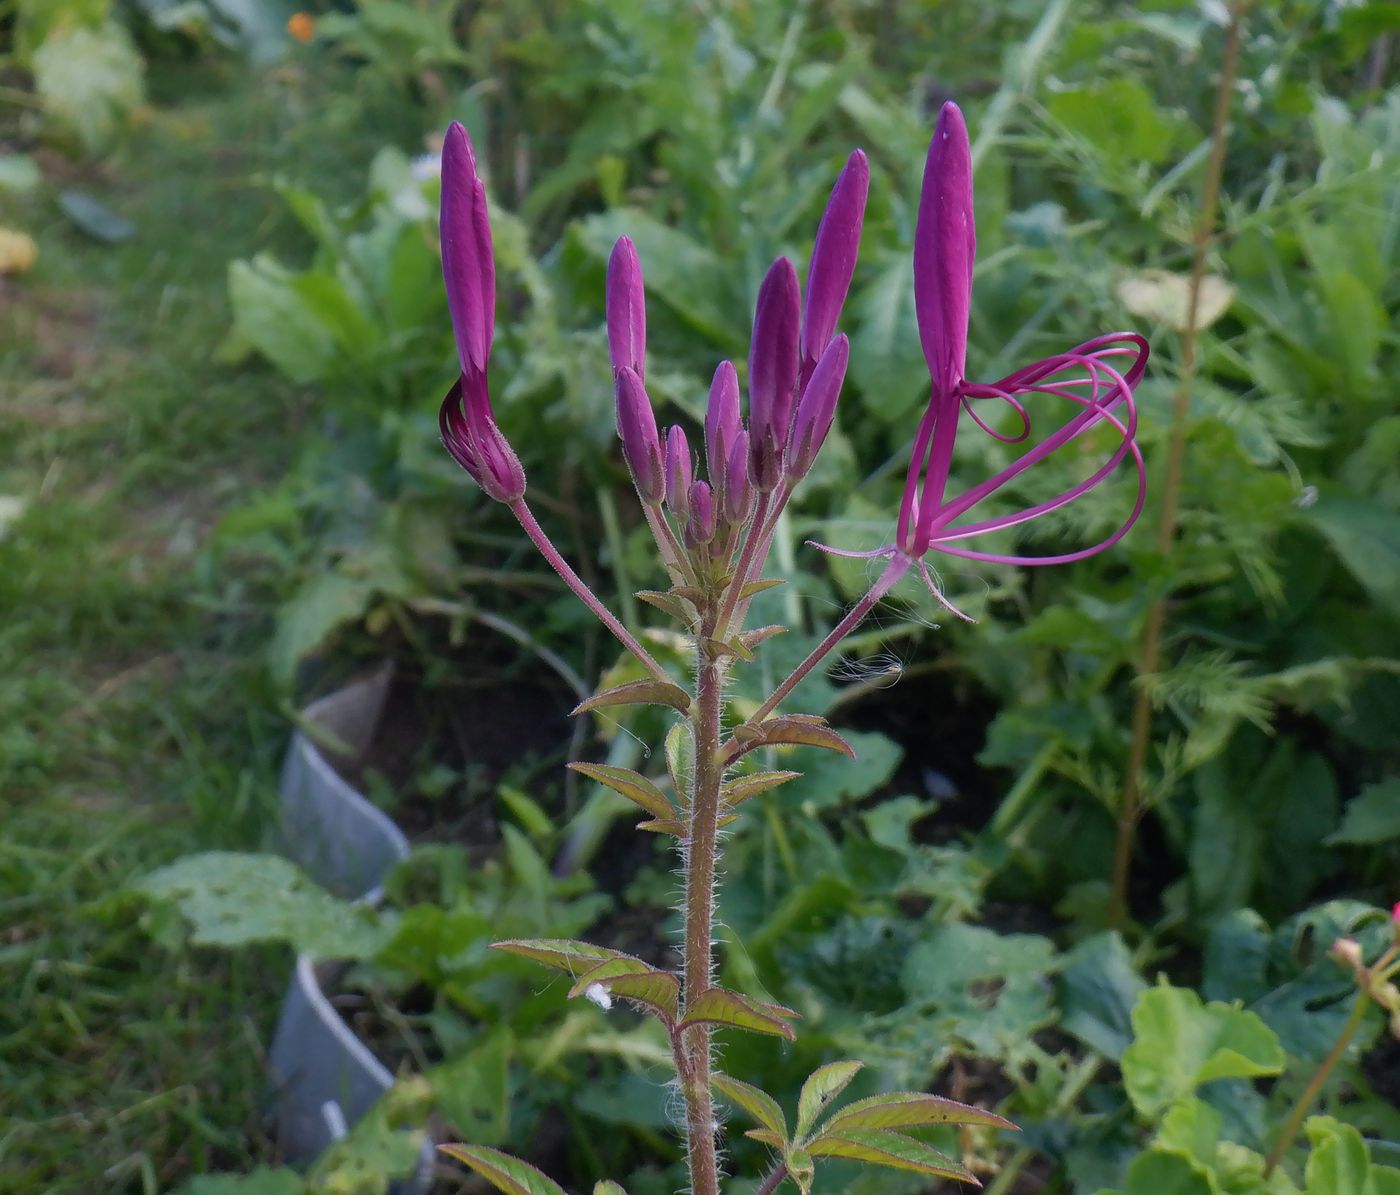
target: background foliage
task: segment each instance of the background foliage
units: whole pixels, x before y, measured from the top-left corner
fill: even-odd
[[[38,247],[26,273],[0,266],[5,436],[0,452],[0,777],[18,827],[0,856],[15,930],[0,960],[19,992],[0,1089],[18,1127],[0,1140],[0,1163],[49,1188],[163,1190],[209,1170],[266,1168],[237,1189],[298,1190],[257,1132],[258,1074],[222,993],[230,982],[265,1029],[277,948],[216,954],[201,946],[201,893],[153,867],[187,851],[265,846],[281,711],[386,654],[435,703],[451,702],[490,638],[475,615],[505,615],[591,682],[620,665],[435,443],[434,410],[454,366],[434,240],[434,140],[451,117],[467,122],[487,163],[503,295],[492,374],[498,413],[560,538],[631,625],[650,624],[631,592],[657,580],[616,454],[601,304],[605,254],[622,231],[636,240],[649,282],[652,391],[664,420],[695,424],[715,360],[745,354],[753,293],[774,254],[804,258],[828,186],[853,143],[870,153],[873,197],[847,320],[853,367],[831,442],[779,538],[790,585],[765,599],[795,630],[762,649],[773,675],[860,590],[859,568],[816,561],[805,538],[866,548],[887,539],[925,382],[907,265],[922,155],[938,103],[956,96],[975,136],[979,253],[969,372],[983,378],[1114,327],[1139,327],[1154,344],[1140,434],[1159,495],[1225,11],[1212,3],[674,5],[366,0],[293,15],[271,1],[12,2],[0,8],[0,224]],[[822,763],[739,822],[730,852],[726,981],[804,1012],[798,1046],[732,1042],[727,1064],[789,1096],[812,1067],[837,1055],[865,1059],[869,1087],[928,1086],[992,1102],[1027,1129],[1000,1160],[1069,1191],[1340,1191],[1327,1159],[1356,1152],[1400,1165],[1393,1054],[1369,1022],[1283,1181],[1258,1175],[1280,1119],[1346,1018],[1349,981],[1322,953],[1340,932],[1381,938],[1399,861],[1400,397],[1396,393],[1400,139],[1392,5],[1268,2],[1249,13],[1189,417],[1180,536],[1166,553],[1154,548],[1155,508],[1114,552],[1065,569],[1017,571],[950,561],[943,584],[978,625],[947,624],[917,592],[901,590],[834,673],[798,695],[854,728],[858,765]],[[382,800],[429,810],[423,845],[370,925],[252,855],[205,860],[222,877],[313,902],[247,913],[219,942],[281,942],[361,959],[360,990],[413,1014],[397,1050],[425,1078],[394,1125],[427,1107],[481,1142],[518,1145],[560,1108],[576,1124],[570,1174],[628,1173],[631,1195],[669,1189],[668,1117],[654,1095],[646,1027],[529,988],[528,972],[480,955],[489,935],[568,936],[592,923],[642,924],[664,950],[669,860],[620,850],[615,809],[558,779],[563,749],[499,770],[434,757],[431,733],[404,769],[373,782]],[[1155,707],[1129,925],[1108,928],[1106,883],[1138,684]],[[1125,493],[1106,489],[1035,531],[1037,551],[1113,526]],[[592,726],[590,751],[631,765],[663,725]],[[1155,599],[1170,600],[1162,669],[1136,676],[1142,622]],[[955,464],[960,482],[985,477],[999,449],[968,437]],[[212,1068],[133,1042],[197,1039]],[[1037,500],[1065,479],[1040,475],[1006,500]],[[185,1003],[168,1017],[150,1010],[174,976]],[[739,1173],[758,1173],[763,1152],[736,1141]],[[132,920],[139,911],[170,952],[153,955]],[[404,1152],[381,1122],[368,1154]]]

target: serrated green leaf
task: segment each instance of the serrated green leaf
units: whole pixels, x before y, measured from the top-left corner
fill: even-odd
[[[673,805],[653,782],[635,771],[622,767],[575,762],[566,765],[571,769],[604,785],[635,803],[655,818],[663,820],[673,818],[676,813]]]
[[[753,797],[803,775],[801,772],[786,770],[771,770],[751,773],[737,777],[728,781],[722,786],[720,796],[723,803],[731,807],[737,806]]]
[[[1255,1013],[1222,1003],[1204,1004],[1194,991],[1162,985],[1141,994],[1131,1016],[1135,1039],[1123,1055],[1121,1063],[1126,1090],[1139,1114],[1154,1120],[1176,1100],[1193,1094],[1203,1083],[1222,1078],[1251,1078],[1281,1073],[1286,1058],[1276,1036]]]
[[[710,988],[701,994],[687,1010],[681,1024],[714,1023],[795,1040],[795,1033],[784,1019],[799,1016],[793,1010],[760,1001],[723,988]]]
[[[571,939],[517,939],[492,943],[492,949],[503,950],[570,974],[576,977],[604,961],[616,958],[633,958],[622,952]],[[640,960],[632,960],[645,966]]]
[[[506,1195],[565,1195],[563,1189],[532,1165],[494,1149],[486,1147],[454,1144],[438,1145],[440,1151],[464,1163]]]
[[[776,1138],[776,1144],[785,1147],[788,1135],[784,1113],[776,1100],[758,1087],[723,1074],[715,1074],[712,1080],[714,1087],[726,1097],[745,1111]]]
[[[985,1109],[921,1092],[892,1092],[866,1098],[846,1105],[833,1114],[826,1124],[824,1132],[843,1133],[851,1128],[896,1129],[947,1124],[987,1126],[1017,1131],[1013,1123]]]
[[[321,959],[363,959],[372,957],[391,937],[392,922],[369,908],[339,900],[312,882],[297,866],[280,856],[231,852],[206,852],[187,856],[146,876],[133,887],[152,900],[171,901],[191,926],[194,943],[230,947],[262,942],[286,942],[299,952]]]
[[[893,1131],[872,1129],[853,1129],[839,1134],[821,1134],[805,1147],[813,1158],[840,1158],[854,1160],[901,1170],[971,1182],[977,1182],[973,1175],[942,1153],[910,1137]]]
[[[842,1060],[823,1065],[811,1073],[804,1083],[799,1096],[798,1115],[795,1136],[797,1140],[804,1140],[811,1131],[820,1115],[833,1098],[843,1090],[863,1067],[862,1062],[851,1060]]]
[[[685,690],[674,684],[653,679],[645,679],[625,683],[595,694],[579,704],[571,712],[571,716],[602,708],[641,704],[658,704],[667,706],[684,714],[689,711],[690,699]]]

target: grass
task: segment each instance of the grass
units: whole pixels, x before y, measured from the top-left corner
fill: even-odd
[[[262,372],[212,364],[227,325],[225,263],[258,248],[302,243],[259,177],[285,170],[335,194],[357,192],[370,151],[387,135],[334,85],[289,68],[264,78],[202,62],[198,74],[163,70],[156,106],[121,151],[94,167],[24,143],[0,111],[0,152],[26,147],[44,166],[45,186],[22,200],[0,195],[0,223],[35,235],[41,255],[33,272],[0,283],[0,488],[27,507],[0,537],[0,794],[6,828],[0,846],[0,1116],[0,1191],[163,1191],[204,1170],[244,1166],[268,1149],[259,1124],[266,1101],[262,1056],[289,961],[279,956],[182,953],[158,945],[169,927],[150,925],[123,885],[165,861],[196,848],[254,844],[268,825],[286,726],[262,665],[268,593],[277,583],[266,563],[216,549],[220,516],[279,479],[315,435],[314,399]],[[116,246],[89,240],[60,215],[55,196],[68,186],[90,192],[136,224],[136,236]]]

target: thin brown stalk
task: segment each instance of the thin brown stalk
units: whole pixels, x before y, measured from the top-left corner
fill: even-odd
[[[1200,299],[1209,250],[1213,241],[1228,132],[1228,118],[1234,89],[1243,24],[1253,0],[1239,0],[1233,5],[1223,53],[1211,133],[1211,150],[1202,190],[1199,219],[1195,231],[1180,373],[1173,399],[1172,433],[1168,449],[1156,541],[1158,550],[1166,556],[1171,554],[1177,532],[1190,400],[1196,374]],[[1134,837],[1142,809],[1142,778],[1151,741],[1152,711],[1150,693],[1141,682],[1158,671],[1168,601],[1163,597],[1148,610],[1139,651],[1137,672],[1139,683],[1134,703],[1130,752],[1118,814],[1109,915],[1110,925],[1119,926],[1126,919]]]

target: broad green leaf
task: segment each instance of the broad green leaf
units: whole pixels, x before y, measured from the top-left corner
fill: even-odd
[[[304,1177],[289,1169],[280,1167],[276,1169],[260,1166],[245,1174],[212,1174],[193,1177],[176,1190],[175,1195],[306,1195],[308,1189]]]
[[[439,1150],[464,1163],[506,1195],[565,1195],[563,1189],[532,1165],[494,1149],[480,1146],[448,1144],[438,1146]]]
[[[1204,1083],[1223,1078],[1251,1078],[1281,1073],[1285,1058],[1276,1036],[1255,1013],[1220,1003],[1204,1004],[1194,991],[1162,985],[1142,993],[1132,1014],[1134,1041],[1123,1054],[1121,1065],[1126,1089],[1139,1114],[1153,1120],[1175,1101],[1191,1095]]]
[[[810,715],[779,715],[767,719],[757,726],[748,723],[735,727],[734,738],[738,746],[737,757],[760,747],[785,745],[818,747],[844,754],[855,760],[855,751],[843,737],[828,726],[822,718]]]
[[[824,1133],[809,1143],[806,1148],[813,1158],[844,1158],[924,1174],[966,1181],[976,1181],[968,1171],[942,1153],[904,1134],[886,1130],[854,1128],[835,1135]]]
[[[842,1060],[823,1065],[809,1075],[800,1092],[795,1136],[797,1140],[804,1140],[814,1127],[823,1110],[854,1078],[864,1065],[860,1061]]]
[[[611,1180],[601,1180],[595,1183],[593,1195],[627,1195],[625,1189],[619,1184]]]
[[[291,684],[298,664],[303,657],[322,645],[336,629],[361,619],[374,597],[375,587],[369,579],[337,572],[322,572],[310,578],[278,612],[276,626],[269,649],[269,667],[275,680],[284,687]]]
[[[280,856],[217,851],[189,855],[144,877],[134,888],[153,900],[171,902],[190,924],[195,944],[231,947],[261,942],[286,942],[299,952],[321,959],[370,959],[388,941],[393,923],[371,909],[337,899],[311,881],[297,866]]]
[[[659,704],[668,706],[682,713],[686,713],[690,705],[689,695],[677,685],[653,679],[647,679],[625,683],[595,694],[579,704],[571,712],[571,716],[601,708],[639,704]]]
[[[506,951],[570,974],[576,977],[604,961],[616,958],[633,958],[622,952],[570,939],[516,939],[492,943],[492,949]]]
[[[1329,542],[1347,568],[1373,598],[1393,613],[1400,613],[1400,522],[1391,511],[1364,499],[1334,488],[1324,488],[1316,504],[1304,512],[1305,519],[1318,529]]]
[[[673,818],[676,812],[670,801],[652,781],[630,769],[616,766],[574,762],[566,765],[571,769],[604,785],[635,803],[655,818],[663,820]]]
[[[1138,1155],[1129,1168],[1126,1185],[1120,1195],[1219,1195],[1208,1171],[1184,1154],[1153,1149]],[[1101,1192],[1100,1195],[1116,1195],[1112,1192]]]
[[[143,76],[145,63],[124,27],[113,20],[96,27],[74,25],[55,28],[33,55],[32,67],[36,91],[42,100],[46,114],[73,131],[86,151],[92,152],[111,139],[144,100]]]
[[[1116,1063],[1132,1040],[1131,1014],[1137,1000],[1147,985],[1133,968],[1129,952],[1117,932],[1105,932],[1081,942],[1069,955],[1059,975],[1061,1027]]]
[[[320,380],[334,371],[338,357],[334,335],[295,290],[294,276],[269,255],[261,254],[248,261],[233,261],[229,267],[229,293],[233,314],[231,338],[259,352],[291,380],[301,385]]]
[[[721,789],[721,801],[731,807],[735,807],[751,798],[798,777],[804,773],[785,770],[755,772],[739,776],[726,782]]]
[[[727,1098],[747,1112],[751,1117],[773,1134],[785,1146],[788,1136],[785,1117],[780,1106],[775,1099],[757,1087],[723,1074],[715,1074],[712,1081],[714,1086]]]
[[[1323,841],[1328,845],[1340,845],[1344,844],[1369,845],[1392,841],[1400,837],[1400,778],[1392,777],[1366,787],[1347,804],[1342,825]]]
[[[907,254],[893,256],[876,277],[853,297],[854,332],[851,337],[850,376],[868,400],[867,412],[875,419],[894,426],[902,425],[920,402],[927,400],[928,372],[920,344],[913,302],[912,272]]]
[[[1107,160],[1124,168],[1144,162],[1154,164],[1166,161],[1176,150],[1181,125],[1165,118],[1145,85],[1135,77],[1120,75],[1103,78],[1094,83],[1053,93],[1048,97],[1047,107],[1051,115],[1072,134],[1082,138]]]
[[[792,1010],[757,1000],[723,988],[710,988],[701,994],[687,1009],[681,1025],[704,1023],[724,1025],[795,1040],[795,1033],[785,1020],[799,1015]]]
[[[852,1128],[895,1129],[951,1124],[979,1125],[1016,1131],[1016,1126],[1004,1118],[978,1107],[921,1092],[892,1092],[865,1098],[842,1107],[828,1119],[824,1132],[843,1133]]]
[[[455,1054],[447,1061],[428,1070],[425,1076],[431,1086],[434,1104],[452,1132],[470,1136],[481,1144],[495,1144],[507,1140],[510,1130],[510,1099],[509,1068],[516,1047],[510,1029],[503,1025],[464,1051]]]
[[[1356,1128],[1329,1116],[1318,1115],[1309,1118],[1304,1126],[1311,1146],[1306,1168],[1306,1195],[1389,1195],[1400,1189],[1400,1170],[1375,1164],[1370,1158],[1365,1142]]]

